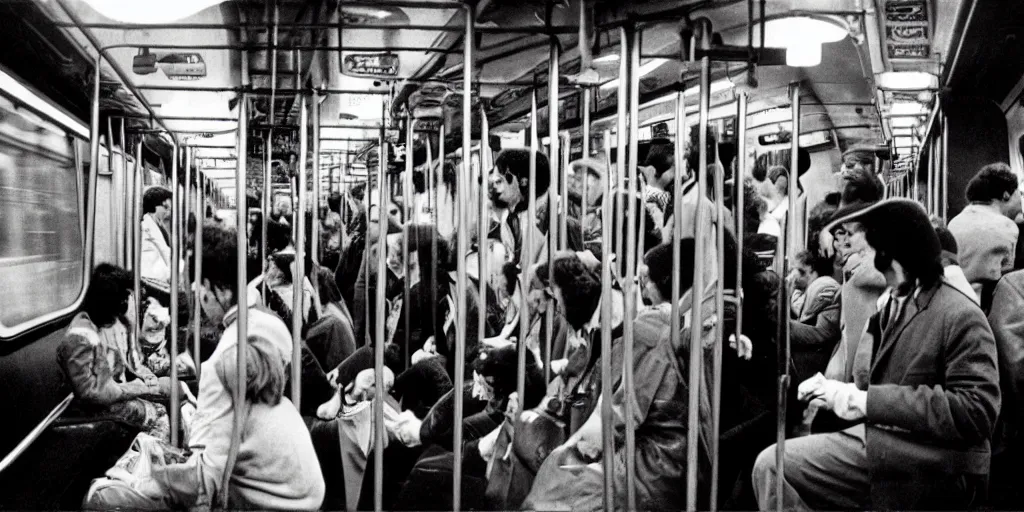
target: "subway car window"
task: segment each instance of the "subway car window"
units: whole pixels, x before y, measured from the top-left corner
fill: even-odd
[[[83,239],[80,230],[79,194],[72,140],[63,130],[0,95],[0,290],[0,326],[9,329],[25,322],[71,306],[80,293],[82,286]]]

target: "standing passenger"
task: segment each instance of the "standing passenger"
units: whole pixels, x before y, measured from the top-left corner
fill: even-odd
[[[536,228],[534,220],[527,218],[529,201],[540,203],[548,192],[550,181],[550,169],[547,157],[540,152],[534,153],[535,165],[535,194],[533,198],[528,197],[529,190],[530,150],[521,148],[514,148],[501,151],[495,160],[494,166],[488,177],[489,194],[493,215],[497,215],[501,227],[500,236],[505,246],[514,249],[514,261],[525,269],[540,259],[546,245],[543,235]],[[533,238],[534,254],[523,255],[524,229],[534,229]]]
[[[851,383],[844,383],[817,375],[799,385],[799,399],[817,402],[846,420],[865,422],[842,431],[793,439],[785,445],[784,475],[776,474],[775,445],[761,452],[754,466],[753,479],[760,508],[767,511],[779,498],[786,509],[968,509],[985,489],[990,460],[990,441],[1001,403],[994,336],[983,314],[972,301],[942,279],[941,247],[922,207],[911,200],[892,199],[836,221],[846,223],[858,221],[865,227],[867,241],[875,251],[874,266],[884,273],[889,288],[870,320],[864,342],[874,346],[866,391]],[[776,479],[782,477],[782,497],[775,496]]]
[[[171,258],[170,237],[165,227],[166,220],[171,213],[172,205],[172,194],[170,190],[157,186],[147,188],[143,196],[142,241],[141,268],[141,277],[152,280],[169,290],[171,274]]]
[[[984,166],[968,183],[966,196],[970,204],[949,222],[948,229],[956,239],[960,250],[958,256],[966,277],[980,298],[984,309],[990,304],[992,291],[1003,274],[1013,270],[1016,245],[1019,232],[1014,220],[1021,212],[1021,198],[1018,192],[1018,179],[1006,163],[995,163]]]

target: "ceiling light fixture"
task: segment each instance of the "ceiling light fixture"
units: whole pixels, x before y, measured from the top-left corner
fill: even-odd
[[[884,90],[907,91],[933,90],[938,88],[938,77],[930,73],[915,71],[891,71],[877,74],[875,77],[875,81],[878,88]]]
[[[787,52],[787,65],[794,67],[812,67],[821,63],[821,44],[841,41],[849,35],[848,29],[830,20],[801,16],[790,16],[766,21],[757,28],[765,32],[765,47],[776,48],[785,48]]]
[[[174,22],[193,15],[203,10],[221,3],[226,0],[182,0],[151,2],[144,2],[137,0],[83,0],[93,9],[108,18],[125,23],[140,24],[156,24]]]
[[[923,115],[927,113],[926,107],[920,103],[914,102],[897,102],[890,105],[890,115],[896,116],[917,115]]]

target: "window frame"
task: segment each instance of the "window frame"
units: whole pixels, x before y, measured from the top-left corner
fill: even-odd
[[[74,300],[67,306],[10,326],[4,324],[0,320],[0,349],[7,350],[13,340],[76,312],[82,305],[88,288],[91,257],[87,253],[88,243],[87,239],[89,222],[87,210],[83,159],[81,153],[82,143],[89,144],[89,131],[86,126],[42,95],[10,74],[5,67],[0,66],[0,94],[17,105],[64,130],[72,149],[72,163],[75,167],[77,197],[75,201],[79,207],[81,239],[82,243],[80,264],[83,270],[80,288]]]

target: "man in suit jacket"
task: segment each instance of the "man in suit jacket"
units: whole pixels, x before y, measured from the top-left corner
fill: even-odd
[[[143,278],[147,278],[169,287],[171,272],[171,250],[169,246],[169,237],[164,226],[165,219],[171,214],[172,202],[172,194],[170,190],[157,186],[147,188],[143,196],[142,241],[141,268]]]
[[[786,509],[966,509],[975,505],[987,483],[990,460],[990,444],[1001,400],[994,336],[982,311],[973,301],[943,279],[940,243],[923,209],[913,201],[892,198],[834,222],[862,222],[868,243],[875,251],[874,265],[883,273],[890,288],[878,301],[878,312],[871,317],[862,343],[872,346],[866,389],[816,375],[799,386],[800,399],[816,401],[843,419],[864,422],[842,431],[793,439],[786,443],[781,497],[776,495],[775,445],[759,454],[752,475],[760,509],[772,508],[780,497]]]

